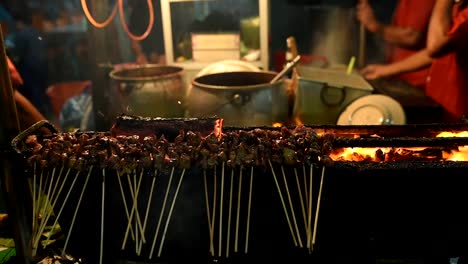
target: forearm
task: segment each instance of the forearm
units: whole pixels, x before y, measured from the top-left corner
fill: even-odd
[[[427,43],[427,48],[431,57],[439,56],[445,53],[447,47],[450,42],[450,39],[447,34],[449,30],[451,23],[451,9],[453,5],[453,0],[437,0],[433,12],[430,22],[429,27]]]
[[[390,25],[380,25],[376,33],[381,36],[384,41],[390,44],[403,47],[410,48],[420,48],[424,43],[421,32],[414,30],[414,29],[396,26]]]
[[[403,73],[415,71],[426,67],[430,66],[432,62],[432,58],[429,55],[428,50],[424,49],[405,59],[388,65],[388,76],[401,74]]]

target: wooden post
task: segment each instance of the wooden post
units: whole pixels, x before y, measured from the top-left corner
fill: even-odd
[[[92,74],[92,90],[93,106],[95,121],[95,127],[97,131],[108,131],[112,125],[114,118],[117,113],[112,109],[117,109],[115,98],[110,88],[110,84],[108,75],[112,68],[113,67],[104,67],[101,65],[110,65],[110,56],[108,46],[111,37],[109,28],[112,26],[112,22],[109,27],[103,28],[96,28],[89,24],[88,25],[89,61]],[[100,21],[109,15],[110,9],[108,1],[92,1],[89,3],[91,12],[96,18],[96,20]]]

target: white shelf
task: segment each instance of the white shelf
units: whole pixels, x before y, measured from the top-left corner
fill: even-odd
[[[200,62],[190,61],[187,61],[183,62],[174,62],[168,63],[171,65],[181,67],[187,70],[200,70],[213,63],[216,63],[214,62]],[[251,62],[247,62],[261,69],[264,69],[262,61],[255,61]]]
[[[161,9],[163,29],[166,58],[167,64],[172,65],[176,65],[188,70],[200,70],[213,62],[197,62],[193,61],[177,62],[175,60],[175,56],[173,46],[172,20],[171,13],[171,4],[175,4],[183,2],[205,2],[209,0],[161,0]],[[269,26],[269,0],[258,0],[259,9],[260,27],[260,61],[249,62],[262,69],[267,70],[269,69],[269,47],[268,38],[270,29]]]

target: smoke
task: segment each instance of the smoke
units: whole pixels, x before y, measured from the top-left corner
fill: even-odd
[[[358,25],[355,19],[355,14],[354,9],[334,7],[322,7],[311,10],[314,30],[313,30],[310,50],[310,54],[315,55],[319,55],[327,57],[331,65],[338,64],[347,64],[351,56],[357,56],[358,34]],[[321,13],[316,16],[315,13]]]

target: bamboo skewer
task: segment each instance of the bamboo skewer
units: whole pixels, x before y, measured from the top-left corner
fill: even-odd
[[[311,244],[312,249],[312,251],[316,241],[316,236],[318,223],[319,213],[320,207],[321,197],[323,186],[325,172],[325,168],[323,165],[322,170],[321,179],[320,183],[318,196],[317,201],[315,218],[314,225],[312,240],[312,246]]]
[[[211,234],[210,240],[212,241],[213,245],[213,256],[215,255],[214,244],[214,230],[216,221],[216,210],[217,202],[216,204],[217,198],[217,168],[215,164],[214,168],[213,183],[213,208],[211,220],[212,220],[211,227]]]
[[[135,251],[136,255],[138,253],[139,241],[138,222],[137,217],[133,217],[135,218],[134,225],[135,223],[135,230],[137,230],[136,234],[135,243]],[[136,194],[137,190],[137,174],[135,169],[133,172],[133,186],[130,188],[133,189],[133,193]],[[138,197],[134,196],[133,199],[133,201],[135,209],[135,213],[138,217],[139,216],[138,209]]]
[[[173,167],[170,175],[169,180],[164,198],[160,214],[156,230],[153,240],[153,241],[149,257],[149,259],[151,259],[153,254],[155,245],[162,219],[164,213],[167,200],[171,184],[175,168]]]
[[[253,166],[251,167],[250,180],[249,194],[248,203],[247,217],[246,234],[246,240],[244,252],[245,252],[246,255],[248,253],[249,237],[250,224],[251,206],[252,195],[253,177]]]
[[[73,216],[68,234],[67,235],[66,239],[62,253],[62,257],[63,255],[64,257],[66,250],[72,230],[73,230],[73,226],[75,222],[75,221],[82,199],[83,196],[89,179],[93,168],[93,165],[91,165],[82,190]]]
[[[306,169],[304,163],[302,167],[303,173],[304,186],[304,190],[305,202],[306,202],[305,207],[308,209],[310,205],[308,197],[309,197],[309,193],[307,189],[308,184],[307,177]]]
[[[50,198],[51,201],[54,201],[54,197],[56,197],[54,195],[56,194],[57,188],[60,182],[61,177],[64,169],[64,165],[63,164],[59,172],[58,176],[56,180],[55,185],[52,191]]]
[[[176,189],[174,196],[168,215],[164,229],[161,241],[158,252],[158,257],[162,256],[161,255],[165,239],[168,227],[177,198],[185,173],[186,170],[184,168],[180,177],[179,182]]]
[[[65,176],[62,182],[62,184],[61,184],[56,196],[55,195],[55,200],[54,198],[52,207],[54,208],[59,198],[65,184],[67,180],[71,170],[71,168],[68,168],[66,174],[65,172]]]
[[[303,216],[304,226],[306,230],[306,235],[307,233],[307,218],[305,206],[304,199],[307,199],[307,197],[303,197],[301,189],[302,189],[300,185],[299,176],[296,168],[294,168],[294,172],[296,180],[297,187],[301,206],[302,214]]]
[[[287,196],[291,210],[293,223],[297,234],[297,238],[299,245],[300,248],[304,247],[303,246],[302,241],[296,219],[294,208],[291,197],[289,189],[288,184],[284,170],[284,166],[281,166],[281,170],[283,177],[284,182]]]
[[[218,256],[221,257],[222,253],[222,221],[223,205],[223,201],[224,183],[224,168],[225,170],[224,161],[222,165],[221,182],[220,201],[220,210],[219,215],[220,213],[219,220],[219,243]]]
[[[130,177],[127,173],[127,179],[129,184],[129,188],[131,192],[131,194],[133,198],[133,204],[126,230],[123,243],[121,249],[124,250],[125,248],[128,237],[129,230],[132,223],[134,213],[135,214],[136,214],[137,227],[135,227],[135,241],[139,240],[138,239],[138,231],[142,232],[141,220],[140,222],[139,219],[139,215],[136,208],[137,200],[138,195],[142,177],[140,177],[140,182],[137,187],[136,191],[134,192],[132,188],[132,184],[130,178]],[[145,241],[143,236],[143,241]]]
[[[273,176],[275,182],[280,198],[284,211],[285,216],[288,224],[293,241],[295,246],[298,246],[297,242],[292,225],[291,226],[291,221],[290,221],[286,206],[277,178],[277,177],[272,164],[270,160],[268,160]]]
[[[243,166],[241,166],[240,169],[238,188],[237,207],[236,224],[235,235],[234,252],[238,252],[238,238],[239,228],[240,214],[241,200],[242,180],[242,176]]]
[[[154,192],[154,188],[158,171],[156,170],[155,169],[150,190],[150,193],[148,198],[147,209],[145,215],[143,226],[143,232],[145,232],[148,218],[149,214],[149,211],[151,207],[152,197]],[[141,254],[142,244],[142,242],[139,247],[137,255],[139,255]]]
[[[66,196],[60,209],[56,217],[53,225],[51,230],[54,230],[58,222],[62,212],[72,191],[76,182],[77,179],[80,173],[80,171],[77,171],[77,173],[71,184]],[[48,244],[50,237],[51,236],[49,236],[46,241],[45,244],[46,245]],[[68,175],[67,174],[62,185],[62,188],[66,180]]]
[[[210,253],[213,257],[214,255],[214,247],[212,238],[212,226],[210,213],[209,200],[208,190],[207,179],[206,170],[204,170],[203,173],[204,185],[205,201],[205,205],[207,213],[207,218],[209,231],[210,243]]]
[[[52,203],[50,213],[48,214],[46,219],[41,228],[43,231],[49,219],[52,214],[54,208],[63,189],[65,183],[68,177],[70,170],[70,168],[69,168],[59,189],[55,198],[55,199],[51,197]],[[43,247],[45,248],[46,247],[49,240],[50,235]],[[61,169],[59,176],[58,180],[60,177],[61,179],[60,175],[62,172],[62,170]],[[57,181],[57,185],[58,187],[58,183]],[[41,231],[40,231],[41,233],[43,232]]]
[[[134,172],[134,189],[130,189],[132,194],[132,191],[134,195],[135,207],[135,212],[136,224],[135,229],[137,234],[137,231],[140,231],[141,238],[144,243],[146,243],[146,240],[144,234],[143,227],[138,209],[138,196],[144,172],[144,170],[141,170],[139,177],[138,184],[137,181],[137,174],[135,169]]]
[[[115,172],[117,173],[117,177],[120,190],[122,199],[124,206],[125,211],[127,218],[128,221],[130,221],[129,211],[128,208],[125,195],[124,192],[121,180],[120,178],[121,176],[118,170]],[[130,229],[130,232],[132,240],[135,240],[134,232],[132,226]]]
[[[36,170],[37,162],[34,162],[33,169],[33,187],[32,185],[33,193],[32,200],[33,204],[32,225],[32,232],[36,231],[35,230],[36,210],[35,206],[36,207]]]
[[[39,188],[37,194],[37,199],[35,204],[34,223],[35,228],[32,231],[31,238],[34,239],[34,237],[39,228],[38,225],[39,215],[40,217],[41,202],[42,188],[43,176],[44,170],[41,170],[41,172],[39,178]],[[34,247],[34,240],[32,241],[33,245],[33,249]],[[33,257],[35,253],[33,250]]]
[[[102,172],[102,191],[101,210],[101,217],[100,244],[100,252],[99,263],[102,264],[103,258],[103,253],[104,247],[103,249],[104,235],[104,227],[105,207],[105,170],[103,167]]]
[[[45,217],[45,212],[47,200],[46,198],[47,194],[46,190],[50,179],[50,170],[47,174],[44,184],[43,189],[43,195],[40,195],[39,204],[39,208],[38,212],[39,212],[40,221],[38,221],[38,224],[36,232],[33,237],[34,248],[35,247],[37,247],[36,243],[37,235],[38,234],[40,233],[40,228],[42,225],[43,221]]]
[[[52,194],[48,197],[47,201],[50,201],[45,205],[49,205],[49,209],[46,213],[44,221],[43,221],[39,227],[39,234],[37,243],[39,243],[40,238],[52,214],[59,197],[64,185],[65,181],[62,183],[57,193],[57,188],[59,185],[60,180],[63,172],[64,166],[62,165],[54,187],[52,191]],[[50,186],[52,186],[54,177],[54,173],[53,171],[52,178],[50,184]],[[69,174],[70,169],[68,169],[64,180],[68,177],[68,172]],[[47,245],[47,243],[43,245],[44,249]],[[58,196],[54,197],[55,193]],[[48,242],[49,238],[47,241]]]
[[[52,211],[52,208],[49,208],[50,203],[49,201],[51,192],[56,170],[55,166],[52,171],[52,175],[51,175],[49,184],[47,194],[45,198],[42,212],[41,221],[39,227],[39,231],[36,235],[35,242],[35,248],[37,248],[40,240],[41,235],[47,223],[46,222],[49,218],[49,211]]]
[[[313,166],[311,163],[310,167],[309,182],[309,191],[308,204],[310,205],[308,208],[308,217],[307,240],[307,248],[311,249],[311,227],[312,209],[312,197],[313,171]]]
[[[36,206],[36,213],[39,214],[40,208],[41,195],[42,191],[43,174],[44,170],[41,170],[41,172],[39,180],[39,185],[37,201]],[[36,221],[34,222],[37,222],[37,219],[39,215],[36,215]],[[36,226],[37,228],[37,223]]]
[[[232,204],[234,179],[234,169],[231,169],[231,174],[230,189],[230,193],[228,215],[227,235],[226,254],[227,259],[229,256],[230,237],[231,221]]]

